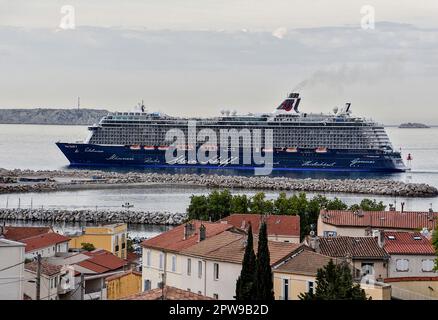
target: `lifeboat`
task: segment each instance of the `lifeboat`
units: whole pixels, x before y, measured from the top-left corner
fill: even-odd
[[[144,150],[153,150],[156,148],[153,146],[144,146]]]
[[[217,151],[217,146],[215,145],[202,145],[200,148],[200,149],[210,151]]]
[[[134,150],[141,150],[141,146],[139,145],[133,145],[129,147],[131,148],[129,149]]]
[[[287,147],[286,152],[293,153],[298,152],[298,149],[296,148],[288,148]]]
[[[327,148],[325,147],[319,147],[317,148],[316,148],[315,152],[318,153],[327,153]]]
[[[169,148],[169,146],[160,146],[159,145],[158,150],[168,150]]]

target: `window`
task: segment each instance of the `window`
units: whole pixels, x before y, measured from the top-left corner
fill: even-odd
[[[215,293],[214,295],[213,293],[213,298],[217,300],[219,299],[219,297],[217,293]]]
[[[202,278],[202,261],[198,261],[198,277],[201,278]]]
[[[314,292],[314,282],[312,281],[308,281],[307,284],[307,289],[308,293],[313,294]]]
[[[289,279],[283,279],[283,299],[281,300],[289,300]]]
[[[162,270],[163,270],[164,261],[164,257],[163,253],[160,253],[159,258],[159,269]]]
[[[426,259],[422,260],[422,271],[425,272],[432,272],[434,268],[435,262],[434,264],[434,260],[430,259]]]
[[[55,277],[54,280],[54,288],[57,288],[58,282],[58,277]]]
[[[396,271],[404,272],[409,271],[409,260],[407,259],[397,259],[396,262]]]
[[[361,266],[362,274],[365,275],[373,275],[374,273],[374,263],[362,263]]]
[[[174,254],[172,257],[172,272],[176,272],[176,265],[177,261],[176,260],[177,258]]]
[[[187,260],[187,275],[191,275],[191,260],[189,257]]]
[[[146,264],[149,268],[151,265],[151,251],[149,250],[147,250],[146,255]]]
[[[218,263],[214,263],[214,280],[218,280],[219,278],[219,265]]]
[[[147,291],[151,289],[151,281],[149,280],[144,280],[144,291]]]
[[[325,231],[323,233],[325,238],[326,237],[333,237],[337,236],[337,232],[335,231]]]

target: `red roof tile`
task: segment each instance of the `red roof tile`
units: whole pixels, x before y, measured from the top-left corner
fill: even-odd
[[[275,268],[274,271],[285,273],[305,275],[316,276],[318,269],[320,269],[327,265],[331,259],[335,263],[339,262],[337,259],[308,250],[304,249],[298,253],[294,255],[288,260],[284,263]]]
[[[384,281],[386,283],[397,282],[416,281],[438,281],[438,276],[428,276],[420,277],[416,276],[418,277],[399,277],[385,278]]]
[[[78,265],[82,267],[92,271],[96,273],[104,273],[109,271],[111,270],[107,268],[100,265],[96,264],[89,260],[91,260],[92,259],[86,260],[85,260],[75,264]]]
[[[363,211],[359,214],[352,211],[327,211],[321,210],[320,215],[323,222],[329,224],[337,226],[369,227],[374,228],[399,229],[409,229],[413,230],[417,229],[421,229],[425,227],[430,230],[435,228],[438,213],[436,212],[431,213],[427,212],[409,212],[387,211]]]
[[[5,226],[3,227],[4,229],[3,234],[5,238],[11,240],[16,241],[32,237],[43,234],[46,234],[54,231],[52,229],[51,227],[32,227],[10,226]]]
[[[51,246],[61,243],[67,242],[71,239],[69,238],[64,236],[53,232],[51,233],[47,233],[39,235],[30,238],[19,240],[22,242],[26,244],[25,251],[26,253],[29,252],[39,249],[44,248]]]
[[[61,272],[62,266],[60,265],[54,265],[49,263],[45,261],[41,261],[41,273],[50,277]],[[25,269],[36,273],[37,269],[37,261],[33,261],[26,264],[25,265]]]
[[[265,221],[267,225],[268,236],[300,236],[300,217],[297,215],[270,215],[265,217]],[[245,231],[248,227],[248,224],[251,223],[253,233],[258,234],[259,229],[261,220],[263,216],[258,214],[233,214],[221,220],[221,221],[226,222],[238,228],[245,229]]]
[[[89,259],[84,261],[89,262],[109,270],[116,270],[121,268],[128,264],[127,263],[126,261],[116,256],[110,252],[105,250],[98,249],[90,252],[88,252],[84,253],[92,258]]]
[[[319,237],[319,252],[324,255],[339,258],[344,258],[348,256],[356,258],[386,259],[388,256],[384,249],[379,246],[377,238],[371,237],[356,237],[339,236],[335,237]]]
[[[419,232],[384,232],[384,249],[390,254],[401,254],[424,255],[435,255],[435,250],[431,242]]]
[[[213,300],[213,298],[177,288],[169,286],[165,286],[164,289],[159,288],[147,291],[137,294],[121,299],[122,300],[182,300]]]
[[[209,238],[181,251],[180,253],[195,256],[202,257],[218,261],[225,261],[238,264],[242,263],[245,250],[246,233],[244,231],[236,229],[238,230],[228,230]],[[301,244],[272,241],[268,241],[268,246],[270,253],[270,260],[272,266],[302,246]],[[254,250],[257,250],[258,241],[256,235],[254,238]]]
[[[199,229],[202,223],[206,229],[206,238],[213,236],[233,227],[232,225],[194,220],[190,221],[194,226],[194,233],[185,239],[184,238],[184,228],[185,224],[176,227],[168,231],[146,240],[142,242],[142,246],[148,248],[152,248],[160,250],[170,251],[177,252],[183,249],[190,247],[198,242],[199,234]]]

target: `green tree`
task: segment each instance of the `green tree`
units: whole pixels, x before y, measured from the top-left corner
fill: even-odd
[[[231,202],[231,213],[248,213],[249,201],[246,195],[245,194],[243,195],[236,195],[232,197]]]
[[[236,300],[251,300],[254,295],[255,268],[256,258],[254,251],[253,243],[253,239],[252,228],[250,224],[248,231],[247,239],[246,244],[244,256],[240,275],[236,283]]]
[[[91,243],[81,243],[81,245],[82,249],[87,251],[91,251],[95,250],[95,246]]]
[[[361,289],[359,284],[354,284],[353,281],[350,268],[346,263],[336,264],[331,259],[327,265],[317,271],[316,285],[316,289],[314,293],[303,293],[298,297],[302,300],[367,300],[365,290]]]
[[[208,214],[208,201],[206,196],[202,195],[198,196],[192,194],[190,204],[187,210],[188,216],[188,220],[196,219],[203,220],[207,220],[209,219]]]
[[[127,239],[127,252],[132,252],[130,253],[134,252],[133,241],[129,236]]]
[[[208,216],[212,221],[216,221],[221,219],[230,215],[231,211],[231,202],[232,196],[229,190],[227,189],[220,192],[216,190],[210,193],[207,199],[208,207]]]
[[[274,212],[275,214],[286,215],[294,214],[291,209],[290,205],[289,204],[289,200],[285,192],[280,192],[279,196],[277,198],[274,202]]]
[[[265,195],[263,192],[259,192],[251,198],[249,205],[249,206],[251,213],[262,214],[272,213],[274,207],[272,201],[266,200],[265,199]]]
[[[348,205],[346,204],[341,200],[336,197],[332,200],[330,200],[323,206],[328,210],[346,210],[348,209]]]
[[[265,222],[263,222],[260,227],[258,238],[258,244],[256,261],[255,284],[255,289],[253,299],[254,300],[270,301],[274,300],[273,281],[273,277],[272,270],[270,264],[270,255],[268,245],[267,231],[267,227]]]
[[[350,206],[349,210],[358,211],[356,210],[371,211],[384,211],[386,207],[383,203],[382,201],[378,202],[376,200],[372,200],[367,198],[363,198],[360,204],[355,204],[351,206]]]

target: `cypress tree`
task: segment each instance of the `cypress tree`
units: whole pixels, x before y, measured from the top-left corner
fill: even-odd
[[[241,273],[236,283],[236,300],[250,300],[253,296],[254,284],[255,276],[255,261],[256,259],[254,251],[253,242],[253,237],[251,223],[248,230],[247,241],[243,260]]]
[[[253,299],[255,300],[270,301],[274,300],[273,281],[273,277],[272,270],[270,264],[270,255],[268,245],[267,231],[267,227],[265,222],[263,222],[260,227],[258,239],[258,245],[256,261],[256,270],[255,289]]]

